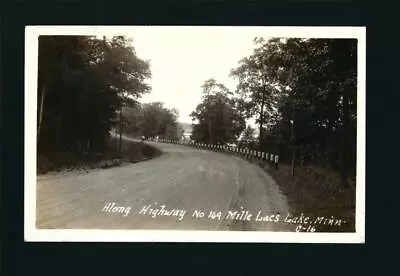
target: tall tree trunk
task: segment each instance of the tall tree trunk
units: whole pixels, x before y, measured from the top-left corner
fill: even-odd
[[[260,119],[259,126],[259,144],[260,148],[262,146],[263,138],[263,131],[264,115],[264,111],[265,101],[264,94],[263,94],[260,108],[260,112],[259,121]]]
[[[209,144],[213,144],[212,125],[211,115],[210,111],[211,107],[210,102],[210,90],[207,91],[207,95],[208,115],[208,142]]]
[[[294,131],[295,115],[295,110],[293,106],[292,115],[291,131],[291,135],[292,153],[292,162],[291,173],[293,177],[295,175],[296,155],[296,147]]]
[[[119,155],[122,156],[122,106],[121,106],[119,114]]]
[[[326,137],[326,150],[325,148],[326,154],[326,167],[328,167],[328,168],[332,167],[332,159],[333,152],[332,148],[333,144],[332,141],[332,137],[333,133],[331,129],[329,129],[330,126],[328,126],[328,131],[327,131],[328,133]]]
[[[343,93],[343,114],[342,112],[343,120],[342,145],[341,176],[341,183],[344,187],[348,186],[348,146],[347,148],[348,143],[349,121],[349,107],[348,88],[344,86]]]
[[[325,137],[326,147],[326,163],[327,167],[331,168],[335,167],[337,163],[339,163],[335,157],[335,153],[338,149],[335,142],[337,135],[337,131],[335,127],[335,122],[337,118],[337,111],[338,113],[337,104],[338,100],[335,92],[334,91],[340,90],[340,86],[336,84],[332,88],[332,90],[328,93],[327,106],[328,104],[327,116],[328,114],[327,132]],[[339,136],[340,138],[340,133]]]
[[[209,114],[208,123],[208,129],[209,135],[208,140],[209,144],[212,144],[213,143],[212,132],[212,124],[211,119]]]
[[[42,90],[40,103],[39,110],[39,118],[37,134],[37,144],[39,141],[41,128],[43,115],[44,100],[45,94],[45,86],[43,83]]]
[[[259,143],[260,147],[262,146],[263,138],[263,122],[262,120],[264,119],[262,115],[260,115],[259,131]]]

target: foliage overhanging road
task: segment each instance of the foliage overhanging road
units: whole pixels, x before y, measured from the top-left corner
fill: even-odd
[[[160,157],[146,161],[107,169],[38,176],[37,187],[37,228],[100,229],[161,229],[184,230],[239,230],[290,231],[287,224],[254,221],[260,210],[263,216],[280,213],[283,218],[290,212],[286,199],[281,193],[273,179],[260,168],[238,157],[179,145],[148,142],[165,152]],[[165,205],[165,209],[184,209],[188,211],[180,222],[177,216],[158,216],[154,218],[149,215],[140,215],[139,211],[147,205],[158,206]],[[228,211],[241,211],[246,210],[254,216],[249,221],[226,219],[208,219],[209,211],[222,211],[225,216]],[[122,214],[101,212],[107,202],[115,202],[116,206],[132,207],[126,218]],[[204,218],[192,218],[194,210],[204,211]]]

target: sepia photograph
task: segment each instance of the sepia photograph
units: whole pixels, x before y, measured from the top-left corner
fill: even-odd
[[[365,27],[275,27],[201,26],[26,26],[25,39],[25,241],[218,242],[365,243]]]

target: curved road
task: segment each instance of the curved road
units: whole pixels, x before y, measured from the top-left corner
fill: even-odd
[[[266,219],[277,219],[278,212],[282,221],[290,211],[286,199],[281,193],[273,179],[260,168],[238,157],[179,145],[157,143],[153,143],[165,153],[158,158],[133,164],[126,164],[119,167],[78,172],[70,172],[37,176],[37,198],[36,219],[38,228],[52,229],[56,228],[81,229],[162,229],[185,230],[229,230],[294,231],[288,224],[266,221]],[[215,219],[209,218],[210,211],[215,211]],[[197,209],[198,218],[192,216]],[[116,209],[112,212],[112,207],[125,207]],[[218,211],[223,215],[218,219]],[[169,217],[166,212],[170,212]]]

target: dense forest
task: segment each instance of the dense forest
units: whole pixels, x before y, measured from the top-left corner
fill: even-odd
[[[73,163],[98,161],[101,156],[108,156],[109,151],[119,151],[118,155],[121,156],[121,139],[117,148],[112,140],[111,130],[136,136],[152,137],[157,135],[170,139],[178,140],[184,131],[177,121],[179,115],[177,109],[169,109],[159,102],[143,104],[139,102],[141,96],[149,92],[151,88],[145,81],[151,77],[150,62],[138,59],[133,46],[133,41],[121,36],[113,37],[65,36],[39,36],[38,78],[37,143],[39,166],[54,167],[56,163],[61,166]]]
[[[276,38],[267,40],[254,38],[255,47],[252,55],[243,58],[229,74],[239,82],[235,91],[230,91],[222,84],[213,79],[206,80],[203,86],[204,95],[202,101],[192,114],[194,131],[192,137],[195,141],[209,143],[229,143],[234,140],[239,140],[239,145],[267,152],[275,152],[280,155],[282,161],[289,162],[295,154],[298,164],[317,164],[342,172],[342,182],[346,182],[348,174],[355,175],[356,154],[357,86],[357,39],[302,39],[296,38],[284,39]],[[254,118],[257,125],[258,137],[254,140],[255,130],[245,124],[244,119]]]
[[[38,114],[37,137],[39,154],[46,156],[50,153],[69,152],[79,155],[94,152],[103,152],[107,146],[110,130],[118,120],[118,115],[122,107],[135,105],[140,96],[150,91],[150,87],[144,81],[151,76],[149,63],[138,58],[130,41],[123,37],[101,38],[82,36],[39,36],[38,85]]]

